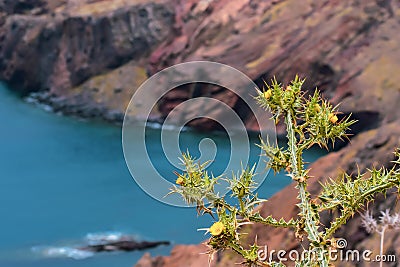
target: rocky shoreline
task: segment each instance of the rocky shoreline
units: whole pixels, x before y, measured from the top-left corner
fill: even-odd
[[[342,171],[355,172],[355,163],[360,164],[362,169],[371,164],[389,164],[394,148],[400,146],[400,108],[400,75],[400,4],[391,0],[368,1],[316,1],[306,2],[291,0],[257,1],[249,0],[171,0],[157,1],[135,0],[48,0],[0,0],[0,78],[23,95],[34,93],[36,99],[53,107],[54,111],[86,117],[100,117],[110,121],[120,121],[131,97],[140,84],[157,71],[177,63],[195,60],[207,60],[219,62],[235,67],[245,73],[259,85],[275,76],[285,84],[297,74],[307,78],[305,87],[312,90],[316,87],[334,104],[341,103],[341,110],[346,114],[352,113],[359,122],[354,128],[351,144],[317,161],[313,166],[315,181]],[[258,126],[240,98],[225,89],[204,86],[195,92],[187,87],[177,88],[165,96],[152,116],[153,120],[161,120],[167,116],[169,111],[184,101],[199,96],[211,96],[226,103],[230,107],[240,113],[248,129],[256,132]],[[190,266],[204,266],[204,257],[197,254],[205,248],[198,246],[179,246],[173,250],[171,257],[145,258],[136,266]],[[296,247],[292,233],[272,230],[254,226],[249,239],[258,233],[260,241],[279,247]],[[375,247],[376,236],[369,236],[359,228],[359,217],[355,216],[340,235],[347,238],[351,247]],[[266,214],[286,210],[287,217],[296,211],[286,207],[296,200],[290,187],[275,195],[262,209]],[[399,256],[400,240],[398,234],[393,234],[385,248]],[[393,198],[376,200],[374,211],[395,207]],[[214,266],[232,266],[236,258],[228,253],[221,256]],[[213,129],[216,125],[206,120],[195,120],[191,126]],[[312,186],[317,192],[318,186],[316,181]]]
[[[0,73],[0,78],[23,95],[35,92],[38,100],[52,106],[55,110],[68,114],[76,114],[83,117],[99,117],[109,120],[120,120],[135,89],[148,77],[145,60],[159,43],[172,35],[173,15],[170,6],[160,1],[42,1],[0,1]],[[20,6],[27,6],[23,10]]]
[[[334,104],[341,103],[344,113],[353,113],[360,117],[358,121],[369,122],[358,126],[356,133],[399,118],[397,103],[400,98],[396,71],[399,67],[398,36],[398,5],[387,0],[376,3],[343,3],[309,4],[298,8],[297,1],[231,1],[228,6],[225,1],[163,1],[101,0],[15,1],[3,0],[0,5],[0,78],[22,94],[38,92],[39,100],[53,106],[55,110],[84,117],[101,117],[107,120],[120,121],[128,103],[135,90],[151,75],[167,66],[191,60],[209,60],[224,63],[241,70],[261,86],[262,79],[269,80],[274,75],[283,82],[288,82],[297,73],[307,78],[306,87],[312,90],[317,86]],[[195,92],[197,96],[211,96],[222,101],[241,114],[248,129],[257,130],[257,125],[241,100],[227,90],[205,87]],[[187,86],[172,91],[164,97],[153,117],[159,119],[165,118],[171,109],[182,102],[195,96]],[[209,120],[199,120],[191,125],[211,128],[215,127]]]
[[[289,82],[297,72],[301,77],[307,77],[306,86],[311,91],[317,87],[334,104],[342,103],[341,110],[345,113],[354,113],[361,123],[356,126],[354,134],[397,119],[400,114],[397,104],[400,99],[398,75],[400,53],[398,49],[398,4],[387,1],[337,4],[333,1],[301,5],[295,1],[253,1],[234,0],[227,5],[227,0],[212,1],[208,0],[197,1],[95,0],[19,1],[2,0],[0,4],[0,79],[22,94],[37,93],[38,100],[52,106],[56,111],[86,117],[98,117],[111,121],[120,121],[131,97],[135,91],[149,76],[166,67],[178,63],[195,60],[209,60],[223,63],[234,67],[245,73],[259,85],[275,76],[282,82]],[[257,131],[258,125],[241,99],[226,89],[204,86],[194,93],[187,85],[172,91],[165,96],[152,116],[157,121],[166,117],[171,109],[188,99],[199,96],[211,96],[225,103],[240,114],[248,129]],[[202,119],[191,122],[192,126],[211,129],[219,127],[209,120]]]

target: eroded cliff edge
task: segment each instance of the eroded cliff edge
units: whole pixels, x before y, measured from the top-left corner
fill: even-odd
[[[134,91],[147,77],[146,60],[156,46],[173,35],[174,14],[170,4],[163,3],[166,1],[130,1],[126,0],[110,1],[6,1],[1,2],[0,55],[0,79],[6,81],[14,89],[24,94],[35,92],[39,100],[49,104],[57,111],[87,117],[101,117],[111,120],[121,121],[126,107]]]
[[[307,78],[306,88],[312,90],[317,87],[334,103],[342,103],[341,110],[347,113],[352,112],[360,121],[354,132],[376,127],[383,122],[389,122],[399,118],[400,78],[397,74],[400,68],[399,31],[400,18],[399,3],[395,1],[327,1],[309,2],[290,0],[259,1],[241,0],[210,0],[194,1],[172,0],[155,1],[137,0],[95,0],[19,1],[2,0],[0,6],[0,78],[23,93],[38,92],[40,100],[50,104],[57,110],[82,116],[99,116],[111,120],[121,120],[131,95],[147,77],[166,67],[177,63],[194,60],[210,60],[227,64],[242,71],[259,84],[276,76],[279,81],[288,82],[297,74]],[[257,125],[243,102],[229,91],[206,87],[196,91],[196,95],[186,86],[168,93],[160,103],[157,117],[162,118],[174,107],[187,99],[197,96],[212,96],[223,101],[240,113],[249,129],[257,130]],[[199,120],[199,124],[208,128],[214,128],[210,121]]]

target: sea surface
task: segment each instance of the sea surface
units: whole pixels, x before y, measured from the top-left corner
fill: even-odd
[[[207,237],[196,229],[208,227],[214,221],[209,216],[198,217],[194,208],[179,208],[166,205],[146,195],[132,178],[124,160],[121,141],[121,126],[104,123],[87,121],[71,117],[66,117],[49,112],[49,107],[40,107],[15,95],[4,84],[0,84],[0,267],[7,267],[68,267],[131,267],[146,251],[154,255],[167,255],[174,244],[199,243]],[[100,236],[112,238],[121,235],[129,235],[137,239],[151,241],[164,240],[171,241],[172,245],[136,252],[101,253],[94,255],[82,255],[73,249],[89,243]],[[181,132],[180,143],[182,150],[188,150],[196,156],[199,152],[198,145],[203,138],[212,138],[217,146],[217,157],[210,169],[217,174],[223,170],[229,148],[229,138],[222,133],[198,133],[191,131]],[[163,156],[159,129],[154,127],[146,132],[147,144],[149,154],[160,173],[172,175],[173,167]],[[258,190],[260,196],[264,198],[269,197],[290,183],[290,179],[282,175],[273,176],[272,171]],[[306,155],[306,160],[311,162],[326,153],[317,149],[312,149]],[[251,159],[255,161],[261,152],[252,144]],[[257,143],[258,139],[255,135],[251,140],[251,144]]]

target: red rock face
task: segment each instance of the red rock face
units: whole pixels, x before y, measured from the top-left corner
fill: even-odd
[[[24,92],[39,91],[46,92],[44,99],[62,112],[79,113],[83,116],[106,116],[111,112],[123,114],[128,99],[145,78],[142,74],[135,84],[130,80],[122,86],[117,72],[111,73],[115,69],[129,69],[133,66],[150,74],[177,63],[195,60],[209,60],[228,64],[244,72],[261,86],[263,78],[268,81],[274,76],[285,84],[297,74],[307,78],[305,89],[311,91],[318,87],[334,104],[342,102],[342,110],[346,113],[374,114],[372,125],[398,118],[400,112],[397,106],[400,96],[398,71],[400,67],[399,38],[399,4],[395,1],[377,1],[343,2],[333,1],[305,3],[293,0],[271,1],[230,0],[200,1],[173,0],[160,2],[124,0],[78,1],[69,0],[28,2],[21,0],[2,2],[3,11],[1,15],[0,78],[8,82],[15,88]],[[214,97],[223,101],[239,113],[250,130],[257,130],[258,126],[239,98],[232,96],[228,90],[221,90],[208,86],[201,89],[196,96],[209,96],[210,92],[217,91]],[[188,92],[182,97],[183,88],[179,88],[161,101],[159,117],[165,117],[178,104],[195,96]],[[191,123],[200,128],[211,129],[219,125],[206,120],[196,120]],[[107,74],[108,86],[93,85],[103,74]],[[112,97],[118,99],[120,106],[109,102]],[[123,91],[122,95],[109,95],[110,91]]]
[[[175,12],[175,24],[177,35],[172,41],[165,42],[152,53],[149,64],[152,73],[177,63],[194,60],[210,60],[224,63],[239,69],[262,85],[262,79],[269,81],[273,76],[287,84],[297,74],[307,78],[305,89],[312,91],[317,87],[335,104],[343,102],[341,109],[345,112],[361,113],[370,112],[379,114],[377,121],[389,121],[399,117],[399,111],[396,107],[400,97],[398,85],[400,81],[396,73],[400,68],[399,63],[400,55],[398,48],[400,27],[398,18],[399,4],[392,1],[353,1],[345,2],[331,1],[306,3],[293,0],[279,1],[182,1],[177,1]],[[252,118],[248,117],[247,124],[249,128],[253,128]],[[173,107],[179,101],[171,99]],[[379,122],[371,121],[372,125]],[[232,108],[237,103],[233,101]],[[163,103],[168,105],[168,100]]]

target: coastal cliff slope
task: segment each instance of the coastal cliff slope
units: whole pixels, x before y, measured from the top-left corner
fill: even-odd
[[[346,113],[352,113],[361,122],[352,130],[356,133],[399,118],[400,82],[398,72],[400,68],[399,32],[400,28],[400,4],[396,1],[305,1],[285,0],[263,1],[237,0],[194,1],[174,0],[155,1],[137,0],[95,0],[19,1],[2,0],[0,5],[0,79],[22,93],[39,92],[36,96],[41,101],[52,105],[55,110],[86,117],[102,117],[109,120],[121,121],[130,97],[146,78],[164,68],[177,63],[195,60],[210,60],[230,65],[242,71],[260,85],[276,76],[279,81],[288,82],[297,74],[307,78],[305,88],[312,91],[317,87],[333,104],[342,103],[341,110]],[[158,119],[165,118],[170,110],[184,101],[196,96],[210,96],[225,102],[240,114],[248,129],[257,130],[258,126],[241,99],[229,91],[206,87],[195,92],[183,86],[167,94],[159,104]],[[206,120],[199,120],[191,125],[213,129],[214,125]]]

